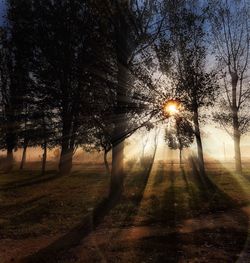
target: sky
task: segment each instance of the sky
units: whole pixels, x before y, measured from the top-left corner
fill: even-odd
[[[232,160],[234,153],[233,141],[228,134],[221,129],[216,128],[215,125],[208,124],[202,127],[203,133],[203,144],[205,155],[216,159],[227,160]],[[156,159],[160,160],[164,160],[166,158],[178,158],[178,152],[167,149],[166,144],[164,141],[164,132],[162,132],[159,141],[159,147],[158,147]],[[137,151],[141,151],[138,146],[138,135],[141,139],[141,135],[134,134],[131,138],[126,151],[128,157],[133,158],[133,155],[139,155],[134,148],[137,148]],[[250,136],[243,136],[241,143],[242,155],[243,159],[250,159]],[[2,25],[4,21],[4,17],[6,10],[6,5],[5,0],[0,0],[0,25]],[[149,145],[146,150],[150,153],[152,150],[152,145],[153,144]],[[195,143],[191,148],[192,151],[196,151]],[[161,128],[164,130],[164,127]],[[135,140],[137,143],[134,143]]]
[[[229,162],[233,161],[234,155],[234,146],[232,138],[223,130],[212,125],[202,125],[201,123],[202,138],[204,154],[205,158],[209,160],[212,159]],[[179,152],[175,150],[169,150],[164,139],[164,133],[165,129],[164,124],[161,128],[161,132],[159,136],[158,149],[157,148],[156,159],[158,161],[165,161],[178,160],[179,156]],[[141,155],[142,147],[142,137],[147,136],[146,133],[142,134],[143,131],[133,135],[128,139],[129,142],[126,146],[125,155],[126,153],[126,159],[136,158]],[[250,157],[250,140],[249,136],[243,136],[241,142],[242,161],[249,161]],[[154,133],[150,131],[150,139],[145,151],[145,155],[150,155],[153,151],[153,143]],[[196,146],[196,142],[188,149],[184,151],[184,158],[187,158],[190,153],[196,154],[197,149]]]
[[[2,25],[4,21],[4,18],[3,18],[5,14],[6,9],[5,0],[0,0],[0,25]]]

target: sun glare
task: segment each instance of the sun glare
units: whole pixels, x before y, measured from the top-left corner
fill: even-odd
[[[164,113],[168,115],[172,116],[178,113],[179,111],[179,103],[176,101],[172,100],[167,102],[166,103],[164,106]]]

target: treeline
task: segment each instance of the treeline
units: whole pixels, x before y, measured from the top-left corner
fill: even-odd
[[[101,150],[105,153],[112,151],[111,194],[122,191],[124,174],[123,160],[124,150],[124,140],[141,127],[152,128],[155,120],[162,120],[162,103],[167,100],[178,97],[191,115],[190,119],[197,143],[201,171],[205,172],[199,120],[201,108],[213,105],[219,93],[217,72],[224,73],[227,65],[216,72],[207,69],[206,63],[209,52],[208,32],[215,37],[224,24],[217,20],[220,13],[215,1],[199,1],[195,4],[191,1],[153,0],[149,1],[135,0],[84,0],[8,0],[6,19],[0,33],[0,98],[1,102],[0,113],[1,128],[0,148],[6,151],[5,170],[11,171],[14,161],[13,152],[20,147],[24,150],[21,167],[25,163],[26,147],[39,147],[43,148],[42,173],[46,167],[47,149],[60,146],[61,152],[58,170],[62,174],[70,173],[74,153],[78,147]],[[171,87],[163,85],[158,80],[160,74],[172,80]],[[232,112],[229,105],[229,111],[225,111],[227,117],[236,114],[235,105]],[[244,90],[242,80],[239,89]],[[233,92],[236,85],[233,81]],[[234,118],[233,127],[237,124]]]
[[[138,93],[139,76],[143,80],[143,70],[135,74],[141,51],[146,48],[149,42],[153,42],[157,34],[156,30],[159,25],[155,16],[158,6],[158,1],[147,2],[131,1],[85,1],[79,0],[17,1],[9,0],[6,23],[1,29],[1,149],[6,150],[5,170],[10,171],[13,166],[13,152],[18,148],[23,147],[23,163],[27,147],[43,147],[43,172],[46,164],[47,149],[59,146],[61,150],[59,165],[59,172],[66,175],[71,171],[73,154],[78,147],[92,147],[106,151],[112,150],[112,192],[122,188],[124,139],[145,122],[152,114],[144,99],[151,90]],[[132,86],[137,77],[137,86]],[[141,112],[140,119],[137,117]]]

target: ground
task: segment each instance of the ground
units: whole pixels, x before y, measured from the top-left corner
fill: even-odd
[[[125,182],[125,191],[123,196],[110,212],[103,218],[98,226],[87,233],[84,230],[86,216],[91,214],[95,206],[103,200],[107,194],[109,179],[101,165],[92,165],[78,166],[70,176],[62,177],[57,176],[54,170],[48,171],[44,178],[36,171],[29,170],[0,175],[1,204],[0,209],[0,262],[109,262],[233,262],[250,262],[249,220],[250,216],[250,178],[249,167],[245,166],[243,176],[237,175],[227,168],[228,165],[217,162],[207,163],[207,176],[200,176],[197,170],[195,160],[180,167],[178,163],[155,162],[151,170],[139,164],[130,164]]]

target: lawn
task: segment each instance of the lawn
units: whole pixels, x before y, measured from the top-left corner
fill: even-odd
[[[207,164],[207,176],[205,180],[200,178],[195,169],[189,165],[180,168],[179,164],[156,162],[149,174],[149,168],[143,168],[138,163],[129,168],[125,182],[125,190],[123,196],[119,202],[102,221],[100,225],[78,244],[71,247],[50,258],[50,262],[99,262],[103,261],[114,262],[234,262],[240,257],[248,257],[247,248],[248,226],[250,210],[250,180],[249,171],[246,166],[243,176],[237,175],[224,165],[217,162]],[[1,174],[0,179],[1,198],[0,213],[0,256],[3,262],[12,262],[32,254],[35,259],[39,250],[45,248],[55,241],[63,237],[67,241],[67,235],[76,225],[80,224],[85,216],[93,211],[93,209],[108,193],[109,178],[105,174],[102,166],[77,166],[70,176],[61,177],[57,175],[56,171],[50,170],[43,178],[36,170],[15,171],[11,174]],[[40,258],[37,262],[49,262],[44,257],[44,261]]]

